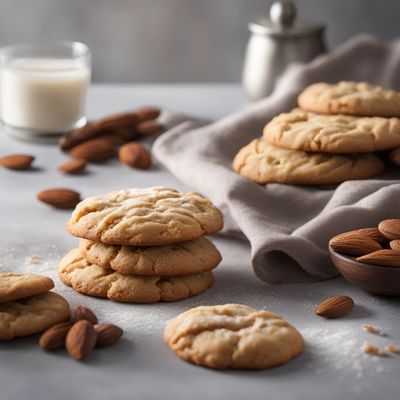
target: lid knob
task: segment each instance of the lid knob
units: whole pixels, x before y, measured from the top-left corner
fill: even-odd
[[[283,28],[287,28],[292,26],[297,14],[296,8],[294,4],[290,1],[282,0],[284,1],[276,1],[271,5],[269,14],[272,22],[278,26]]]

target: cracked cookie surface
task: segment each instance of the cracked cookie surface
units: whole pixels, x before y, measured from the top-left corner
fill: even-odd
[[[305,110],[325,114],[343,114],[365,116],[400,117],[400,93],[376,85],[372,85],[365,82],[343,81],[335,84],[323,83],[317,83],[309,86],[299,95],[298,102],[300,107]]]
[[[26,336],[41,332],[53,325],[68,320],[70,313],[69,306],[66,300],[59,295],[53,292],[47,292],[29,297],[0,304],[0,340],[7,340],[19,337]]]
[[[87,261],[82,255],[79,249],[73,249],[62,259],[58,270],[58,274],[62,282],[80,293],[96,297],[102,297],[121,302],[144,303],[152,303],[160,301],[175,301],[184,299],[199,294],[207,289],[214,281],[213,274],[210,270],[194,274],[170,277],[154,276],[125,275],[110,269],[98,266]]]
[[[146,275],[157,275],[170,276],[197,273],[204,271],[208,271],[216,267],[221,260],[221,255],[212,242],[203,237],[195,240],[162,246],[153,246],[147,247],[108,245],[98,242],[81,239],[79,245],[82,254],[88,261],[101,267],[112,269],[123,274]]]
[[[204,306],[191,309],[179,315],[168,322],[164,332],[164,340],[175,353],[182,359],[211,368],[236,368],[259,369],[272,367],[286,363],[303,351],[304,342],[300,333],[278,315],[268,311],[255,309],[244,305],[236,304],[228,304],[213,306]]]
[[[272,183],[301,184],[337,184],[349,180],[365,179],[370,178],[382,172],[385,167],[383,162],[376,156],[370,153],[349,155],[345,154],[314,153],[280,148],[265,142],[262,137],[253,141],[241,149],[235,157],[233,163],[233,169],[239,174],[261,184]]]
[[[357,117],[346,115],[322,115],[301,110],[297,108],[288,113],[283,113],[272,119],[265,127],[263,132],[264,138],[268,143],[284,148],[312,152],[343,153],[359,153],[386,150],[400,145],[400,119],[396,118],[368,117]]]
[[[223,225],[223,218],[221,212],[208,200],[193,192],[189,193],[181,193],[175,190],[161,187],[154,187],[142,189],[129,189],[111,192],[103,196],[90,197],[78,204],[67,225],[67,229],[72,235],[91,240],[111,244],[139,246],[156,246],[197,239],[204,235],[212,234],[220,230]]]
[[[49,291],[54,287],[54,283],[51,278],[45,276],[32,274],[22,274],[10,272],[6,272],[4,273],[0,273],[0,303],[18,299],[42,293]]]

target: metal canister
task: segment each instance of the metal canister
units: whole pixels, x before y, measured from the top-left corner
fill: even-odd
[[[293,3],[289,1],[277,1],[272,4],[268,17],[260,17],[248,24],[251,35],[247,47],[243,71],[242,83],[250,100],[258,100],[271,94],[277,80],[289,64],[297,62],[303,63],[310,61],[316,56],[326,50],[323,36],[325,28],[325,24],[300,22],[296,21],[296,9]]]

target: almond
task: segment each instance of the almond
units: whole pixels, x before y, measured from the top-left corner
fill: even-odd
[[[5,157],[0,158],[0,165],[6,168],[16,170],[25,170],[29,168],[30,167],[32,162],[34,161],[35,157],[29,155],[23,154],[12,154],[14,155],[3,156]]]
[[[379,231],[385,236],[391,240],[400,239],[400,219],[388,219],[380,222],[378,226]]]
[[[79,193],[70,189],[62,188],[50,188],[52,189],[47,189],[40,192],[37,195],[38,200],[57,208],[66,209],[72,209],[81,201]]]
[[[79,306],[73,310],[71,314],[71,322],[75,323],[76,322],[80,320],[86,320],[93,324],[93,325],[97,324],[98,320],[96,316],[93,311],[86,307],[82,306]]]
[[[112,345],[118,341],[123,334],[123,330],[117,326],[112,324],[105,323],[101,323],[94,326],[97,333],[97,338],[96,347],[106,347]]]
[[[340,253],[352,256],[361,256],[369,253],[374,251],[382,249],[381,245],[376,241],[372,239],[359,237],[358,235],[352,235],[348,233],[346,234],[338,235],[331,239],[329,243],[330,247],[337,252]]]
[[[392,267],[400,267],[400,253],[391,249],[383,249],[364,255],[355,259],[358,261],[364,263]]]
[[[354,301],[350,297],[346,296],[334,296],[329,298],[328,298],[321,303],[316,307],[314,311],[316,315],[327,318],[333,318],[343,316],[347,314],[352,310],[354,305]]]
[[[152,107],[143,107],[143,108],[136,110],[135,113],[138,119],[138,123],[145,121],[157,119],[160,114],[160,109]]]
[[[53,350],[61,348],[65,346],[65,339],[68,332],[73,325],[69,322],[57,324],[47,329],[41,336],[39,340],[39,345],[42,349],[47,350]]]
[[[152,120],[148,121],[144,121],[137,125],[137,133],[142,136],[148,136],[162,133],[165,129],[165,126],[160,123],[159,123],[155,121]]]
[[[87,357],[91,353],[94,348],[96,344],[97,338],[97,333],[93,326],[89,321],[85,320],[80,320],[73,325],[70,329],[66,337],[65,345],[68,352],[71,357],[77,360],[81,360]]]
[[[150,168],[151,164],[152,164],[151,159],[149,154],[146,150],[140,143],[136,142],[132,142],[125,144],[120,148],[119,153],[119,157],[121,162],[133,168],[146,169]]]
[[[393,251],[400,252],[400,240],[392,240],[390,243],[390,247]]]
[[[111,158],[115,155],[115,145],[112,140],[100,138],[96,139],[89,140],[72,148],[69,152],[72,157],[84,159],[88,161],[97,162],[104,161]]]
[[[393,149],[390,154],[389,157],[391,161],[399,166],[400,166],[400,147],[396,147],[398,148]]]
[[[58,170],[61,172],[68,174],[76,174],[82,172],[85,168],[88,162],[84,159],[75,158],[77,159],[72,159],[66,162],[59,166]]]

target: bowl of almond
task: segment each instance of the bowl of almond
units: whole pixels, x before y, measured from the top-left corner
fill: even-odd
[[[368,292],[379,294],[394,296],[400,296],[400,219],[388,219],[380,222],[378,227],[360,229],[342,233],[332,238],[329,243],[329,249],[331,260],[341,274],[352,284]]]

